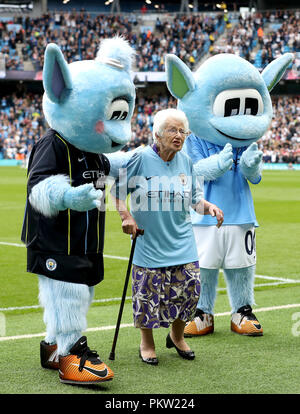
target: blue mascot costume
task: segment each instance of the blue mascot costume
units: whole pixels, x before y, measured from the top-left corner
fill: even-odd
[[[210,202],[219,206],[224,212],[223,226],[218,229],[211,217],[198,215],[192,212],[193,227],[198,250],[201,275],[201,292],[195,317],[185,328],[185,336],[205,335],[214,331],[214,310],[219,270],[223,269],[226,281],[231,308],[231,330],[239,334],[253,336],[263,336],[263,328],[251,310],[254,300],[254,283],[256,260],[255,237],[255,228],[257,224],[251,192],[248,183],[257,184],[261,181],[262,161],[262,153],[256,143],[268,129],[272,116],[272,104],[269,92],[278,82],[293,59],[293,54],[287,53],[269,64],[261,74],[252,64],[234,54],[220,54],[210,58],[193,74],[185,64],[175,55],[166,55],[166,67],[167,85],[170,92],[178,101],[178,108],[184,111],[188,118],[191,132],[185,143],[185,150],[192,159],[197,175],[204,178],[204,198]]]
[[[103,39],[96,60],[80,61],[67,64],[59,47],[51,43],[46,47],[43,74],[44,95],[43,100],[44,115],[50,127],[42,139],[35,144],[31,153],[28,168],[27,199],[22,236],[27,248],[27,271],[38,275],[40,302],[44,308],[44,321],[46,325],[46,336],[40,345],[41,365],[45,368],[58,369],[60,382],[74,384],[88,384],[112,380],[114,373],[87,344],[87,338],[81,334],[87,327],[86,315],[93,297],[94,288],[103,278],[103,252],[105,213],[105,179],[113,166],[105,155],[119,150],[131,139],[131,121],[135,100],[135,88],[130,75],[134,51],[123,38]]]

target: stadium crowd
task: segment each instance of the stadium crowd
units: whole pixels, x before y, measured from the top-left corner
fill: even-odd
[[[263,67],[280,54],[287,51],[300,52],[300,11],[278,11],[252,14],[248,15],[238,14],[238,24],[231,24],[227,15],[223,13],[170,16],[167,20],[157,17],[155,28],[153,32],[147,27],[138,28],[139,18],[133,13],[128,16],[122,15],[102,15],[92,16],[85,11],[75,11],[69,12],[50,12],[38,18],[22,17],[13,18],[9,21],[0,21],[0,50],[5,56],[7,70],[23,70],[25,61],[32,61],[35,70],[40,70],[43,66],[43,58],[45,46],[50,42],[56,42],[62,49],[68,62],[84,59],[93,59],[97,52],[100,40],[115,34],[121,34],[128,39],[137,52],[137,71],[164,71],[164,65],[163,57],[167,53],[173,53],[177,55],[193,69],[203,54],[207,52],[214,54],[224,52],[237,54],[259,67]],[[224,28],[225,22],[227,27],[226,35],[221,43],[216,44],[216,40]],[[18,44],[22,45],[20,54],[17,49]]]
[[[42,113],[42,97],[37,94],[28,94],[24,96],[13,94],[1,98],[0,105],[0,158],[23,160],[30,153],[32,146],[45,132],[47,125]],[[269,129],[259,141],[259,146],[263,153],[264,162],[270,162],[300,163],[300,97],[279,96],[273,99],[274,116]],[[135,113],[132,122],[132,138],[123,151],[129,151],[141,145],[144,146],[152,143],[152,136],[153,116],[159,110],[169,107],[176,107],[176,101],[173,97],[162,96],[144,97],[138,94],[136,101]]]
[[[239,15],[238,23],[228,28],[226,35],[221,43],[216,46],[210,47],[210,54],[227,53],[234,53],[246,59],[259,68],[263,68],[273,60],[282,54],[288,52],[300,53],[300,11],[292,11],[286,10],[284,11],[271,11],[263,13],[257,13],[249,15]]]
[[[134,13],[128,17],[120,15],[99,15],[94,17],[84,11],[78,12],[73,11],[66,13],[49,13],[38,18],[33,19],[28,16],[24,18],[15,18],[10,21],[0,21],[0,51],[4,54],[6,62],[6,70],[24,70],[23,61],[31,61],[36,71],[42,70],[43,64],[43,56],[46,45],[50,42],[55,42],[60,46],[68,62],[86,59],[94,59],[98,50],[100,40],[118,34],[124,36],[130,43],[137,53],[137,71],[164,71],[164,65],[163,57],[167,53],[175,53],[192,68],[206,50],[214,41],[223,26],[223,14],[219,13],[213,16],[204,14],[198,15],[175,17],[163,22],[157,17],[154,33],[145,27],[142,31],[137,29],[138,22]],[[22,45],[20,55],[17,50],[18,43]]]

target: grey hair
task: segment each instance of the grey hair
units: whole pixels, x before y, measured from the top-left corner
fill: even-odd
[[[162,135],[164,128],[166,122],[168,118],[173,118],[177,120],[182,122],[184,126],[184,128],[187,132],[189,129],[189,125],[188,120],[184,112],[178,109],[172,108],[167,108],[169,109],[164,109],[157,112],[154,117],[153,120],[153,142],[157,142],[156,138],[156,134],[160,136]]]

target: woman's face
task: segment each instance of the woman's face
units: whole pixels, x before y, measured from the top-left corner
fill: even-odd
[[[160,151],[167,151],[176,153],[182,149],[185,139],[187,135],[188,131],[186,131],[184,125],[182,121],[170,117],[166,120],[163,131],[161,135],[156,135],[156,136]]]

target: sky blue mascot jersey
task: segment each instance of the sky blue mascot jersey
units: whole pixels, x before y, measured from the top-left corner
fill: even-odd
[[[144,235],[137,238],[133,263],[142,267],[155,268],[189,263],[199,260],[195,244],[190,217],[190,206],[199,202],[203,195],[202,191],[195,174],[192,163],[183,151],[177,152],[172,160],[168,162],[163,161],[155,151],[150,146],[133,155],[124,169],[127,176],[123,175],[116,183],[116,194],[118,198],[125,199],[128,193],[131,193],[131,212],[139,227],[144,229]],[[154,236],[158,231],[160,235],[158,245],[152,241],[158,238]]]
[[[176,55],[167,55],[165,60],[168,90],[178,101],[178,106],[187,116],[192,134],[187,138],[184,149],[191,156],[196,174],[204,178],[204,198],[220,207],[224,213],[224,223],[220,231],[214,233],[213,222],[209,216],[199,217],[192,213],[194,231],[197,236],[202,289],[197,309],[212,316],[217,289],[219,269],[223,268],[228,290],[232,313],[236,313],[244,307],[254,305],[254,283],[256,254],[251,256],[248,252],[246,245],[248,229],[243,226],[257,226],[252,198],[248,181],[253,184],[258,184],[261,180],[261,173],[263,168],[262,153],[258,147],[257,141],[265,134],[272,120],[272,104],[270,92],[280,79],[293,60],[293,55],[288,52],[267,65],[261,73],[249,62],[234,54],[218,54],[208,59],[193,73]],[[206,329],[199,326],[194,334],[203,335]],[[213,242],[206,243],[202,241],[209,233]],[[224,242],[221,235],[225,232],[231,236]],[[254,334],[250,329],[246,334]],[[237,230],[241,236],[237,237]],[[220,261],[215,258],[220,257]]]
[[[223,225],[232,225],[250,223],[258,226],[256,219],[252,197],[248,183],[240,170],[239,164],[241,155],[245,151],[247,147],[241,147],[239,148],[233,148],[233,163],[231,169],[226,172],[215,180],[206,182],[204,189],[204,199],[208,200],[222,209],[224,214],[224,220]],[[191,158],[194,164],[203,159],[219,153],[223,150],[224,146],[219,146],[203,140],[192,134],[187,137],[184,149]],[[215,219],[209,215],[200,215],[193,211],[191,213],[193,225],[215,225]]]

